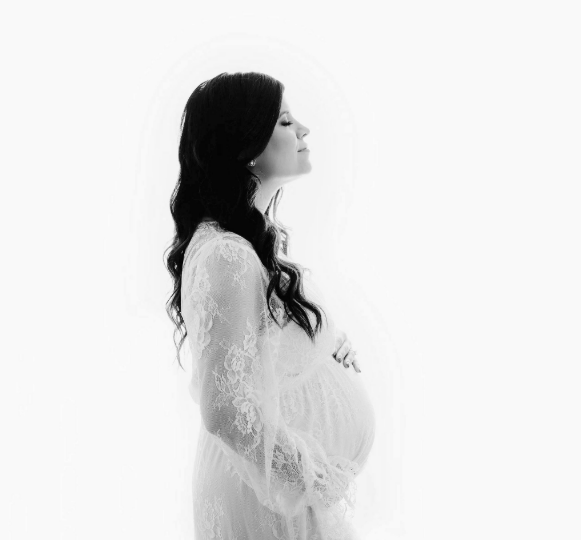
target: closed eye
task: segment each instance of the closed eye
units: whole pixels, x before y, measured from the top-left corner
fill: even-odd
[[[282,125],[287,126],[291,125],[294,123],[292,122],[288,122],[284,123],[284,121]]]

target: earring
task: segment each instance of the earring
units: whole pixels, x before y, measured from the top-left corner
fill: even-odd
[[[252,160],[248,163],[248,166],[253,167],[256,165],[256,161],[254,159]]]

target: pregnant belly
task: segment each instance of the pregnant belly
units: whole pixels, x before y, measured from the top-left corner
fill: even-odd
[[[360,373],[356,373],[352,366],[345,368],[342,363],[338,363],[333,359],[331,363],[327,364],[324,375],[328,377],[330,386],[334,387],[339,401],[342,405],[340,418],[336,418],[342,432],[347,432],[346,449],[349,453],[345,456],[362,465],[367,459],[372,447],[375,436],[375,424],[376,420],[374,408],[365,385],[365,377]]]
[[[368,396],[362,376],[354,371],[352,367],[345,368],[330,356],[328,361],[320,364],[310,377],[281,396],[281,410],[288,425],[312,434],[329,455],[343,456],[362,465],[366,460],[373,444],[375,429],[375,416],[373,406]]]

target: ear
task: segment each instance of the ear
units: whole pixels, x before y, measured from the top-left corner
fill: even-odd
[[[251,157],[247,158],[245,157],[245,153],[246,152],[242,151],[238,154],[237,159],[238,161],[242,161],[245,160],[247,164],[249,162],[250,162],[252,158]],[[255,157],[254,159],[258,162],[258,157]]]

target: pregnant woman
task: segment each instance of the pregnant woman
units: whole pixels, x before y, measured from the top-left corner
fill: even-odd
[[[336,328],[316,285],[288,252],[288,234],[275,217],[282,185],[312,171],[305,139],[310,130],[295,118],[284,96],[284,85],[268,75],[252,72],[219,75],[197,86],[184,108],[179,148],[180,176],[170,204],[176,232],[166,264],[175,282],[167,310],[182,335],[177,352],[188,337],[193,365],[190,393],[200,409],[201,423],[193,477],[194,528],[196,540],[216,539],[231,540],[351,540],[359,538],[351,523],[355,502],[355,480],[368,459],[374,441],[375,418],[356,356],[344,332]]]

